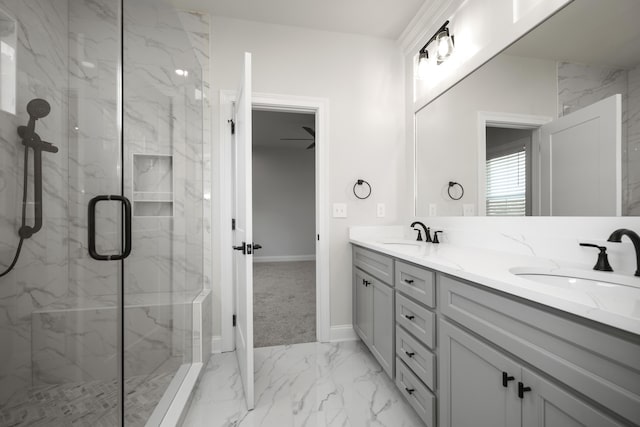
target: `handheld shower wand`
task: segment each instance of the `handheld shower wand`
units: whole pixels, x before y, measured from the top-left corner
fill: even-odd
[[[0,277],[4,276],[10,272],[15,266],[18,260],[24,240],[30,238],[42,228],[42,215],[43,211],[42,200],[42,151],[54,153],[58,153],[58,148],[46,141],[42,141],[40,137],[35,131],[35,125],[37,120],[47,116],[50,112],[51,108],[49,103],[42,99],[33,99],[27,105],[27,112],[29,115],[29,120],[27,126],[19,126],[17,130],[18,134],[22,138],[22,143],[25,147],[24,158],[23,189],[21,226],[18,232],[20,239],[13,261],[7,269],[0,273]],[[35,218],[33,227],[26,225],[26,213],[28,189],[28,170],[29,148],[33,149],[34,163],[34,213]]]

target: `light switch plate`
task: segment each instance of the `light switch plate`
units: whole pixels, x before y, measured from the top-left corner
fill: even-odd
[[[386,213],[386,207],[384,203],[378,203],[377,206],[377,217],[380,218],[385,217]]]
[[[437,216],[437,206],[435,203],[431,203],[430,205],[429,203],[429,216],[433,217]]]
[[[347,216],[347,204],[345,203],[334,203],[333,206],[333,217],[336,218],[346,218]]]

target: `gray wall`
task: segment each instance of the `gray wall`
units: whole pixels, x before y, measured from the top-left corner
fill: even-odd
[[[293,257],[315,255],[315,150],[276,148],[256,146],[253,151],[253,213],[254,241],[264,246],[254,258],[258,262],[261,257]]]

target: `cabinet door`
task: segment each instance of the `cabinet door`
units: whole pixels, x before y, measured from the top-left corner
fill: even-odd
[[[512,427],[521,425],[521,403],[517,395],[517,383],[520,379],[521,367],[507,357],[458,328],[442,320],[439,323],[440,360],[441,366],[439,382],[440,386],[440,427],[476,427],[480,426],[503,427]],[[502,382],[503,372],[514,379],[507,382],[506,388]]]
[[[354,320],[354,328],[362,340],[370,347],[372,342],[373,322],[373,298],[372,278],[364,275],[361,271],[355,268],[353,286],[354,290],[353,294],[354,300],[354,312],[353,316]]]
[[[522,369],[522,381],[525,387],[530,387],[531,391],[525,393],[522,401],[523,409],[523,427],[610,427],[623,425],[614,421],[592,406],[568,392],[525,368]]]
[[[376,356],[386,373],[393,379],[394,349],[394,319],[393,315],[394,305],[394,293],[392,288],[375,279],[371,288],[373,292],[373,337],[371,350]]]

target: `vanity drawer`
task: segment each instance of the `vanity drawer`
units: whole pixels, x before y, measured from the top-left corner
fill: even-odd
[[[402,326],[413,335],[421,342],[430,348],[434,348],[435,344],[435,314],[427,309],[412,301],[398,292],[396,295],[396,322]]]
[[[393,259],[383,255],[360,247],[354,246],[353,255],[353,264],[362,270],[376,277],[389,285],[393,286]]]
[[[431,427],[435,427],[435,407],[436,397],[415,375],[398,357],[396,363],[396,385],[399,389],[405,398],[414,409],[427,426]]]
[[[421,344],[400,326],[396,326],[396,354],[416,375],[419,379],[427,385],[431,390],[435,390],[436,364],[436,356],[429,350],[425,346]]]
[[[435,272],[421,268],[396,260],[395,263],[395,283],[396,289],[422,303],[430,307],[435,307]]]

